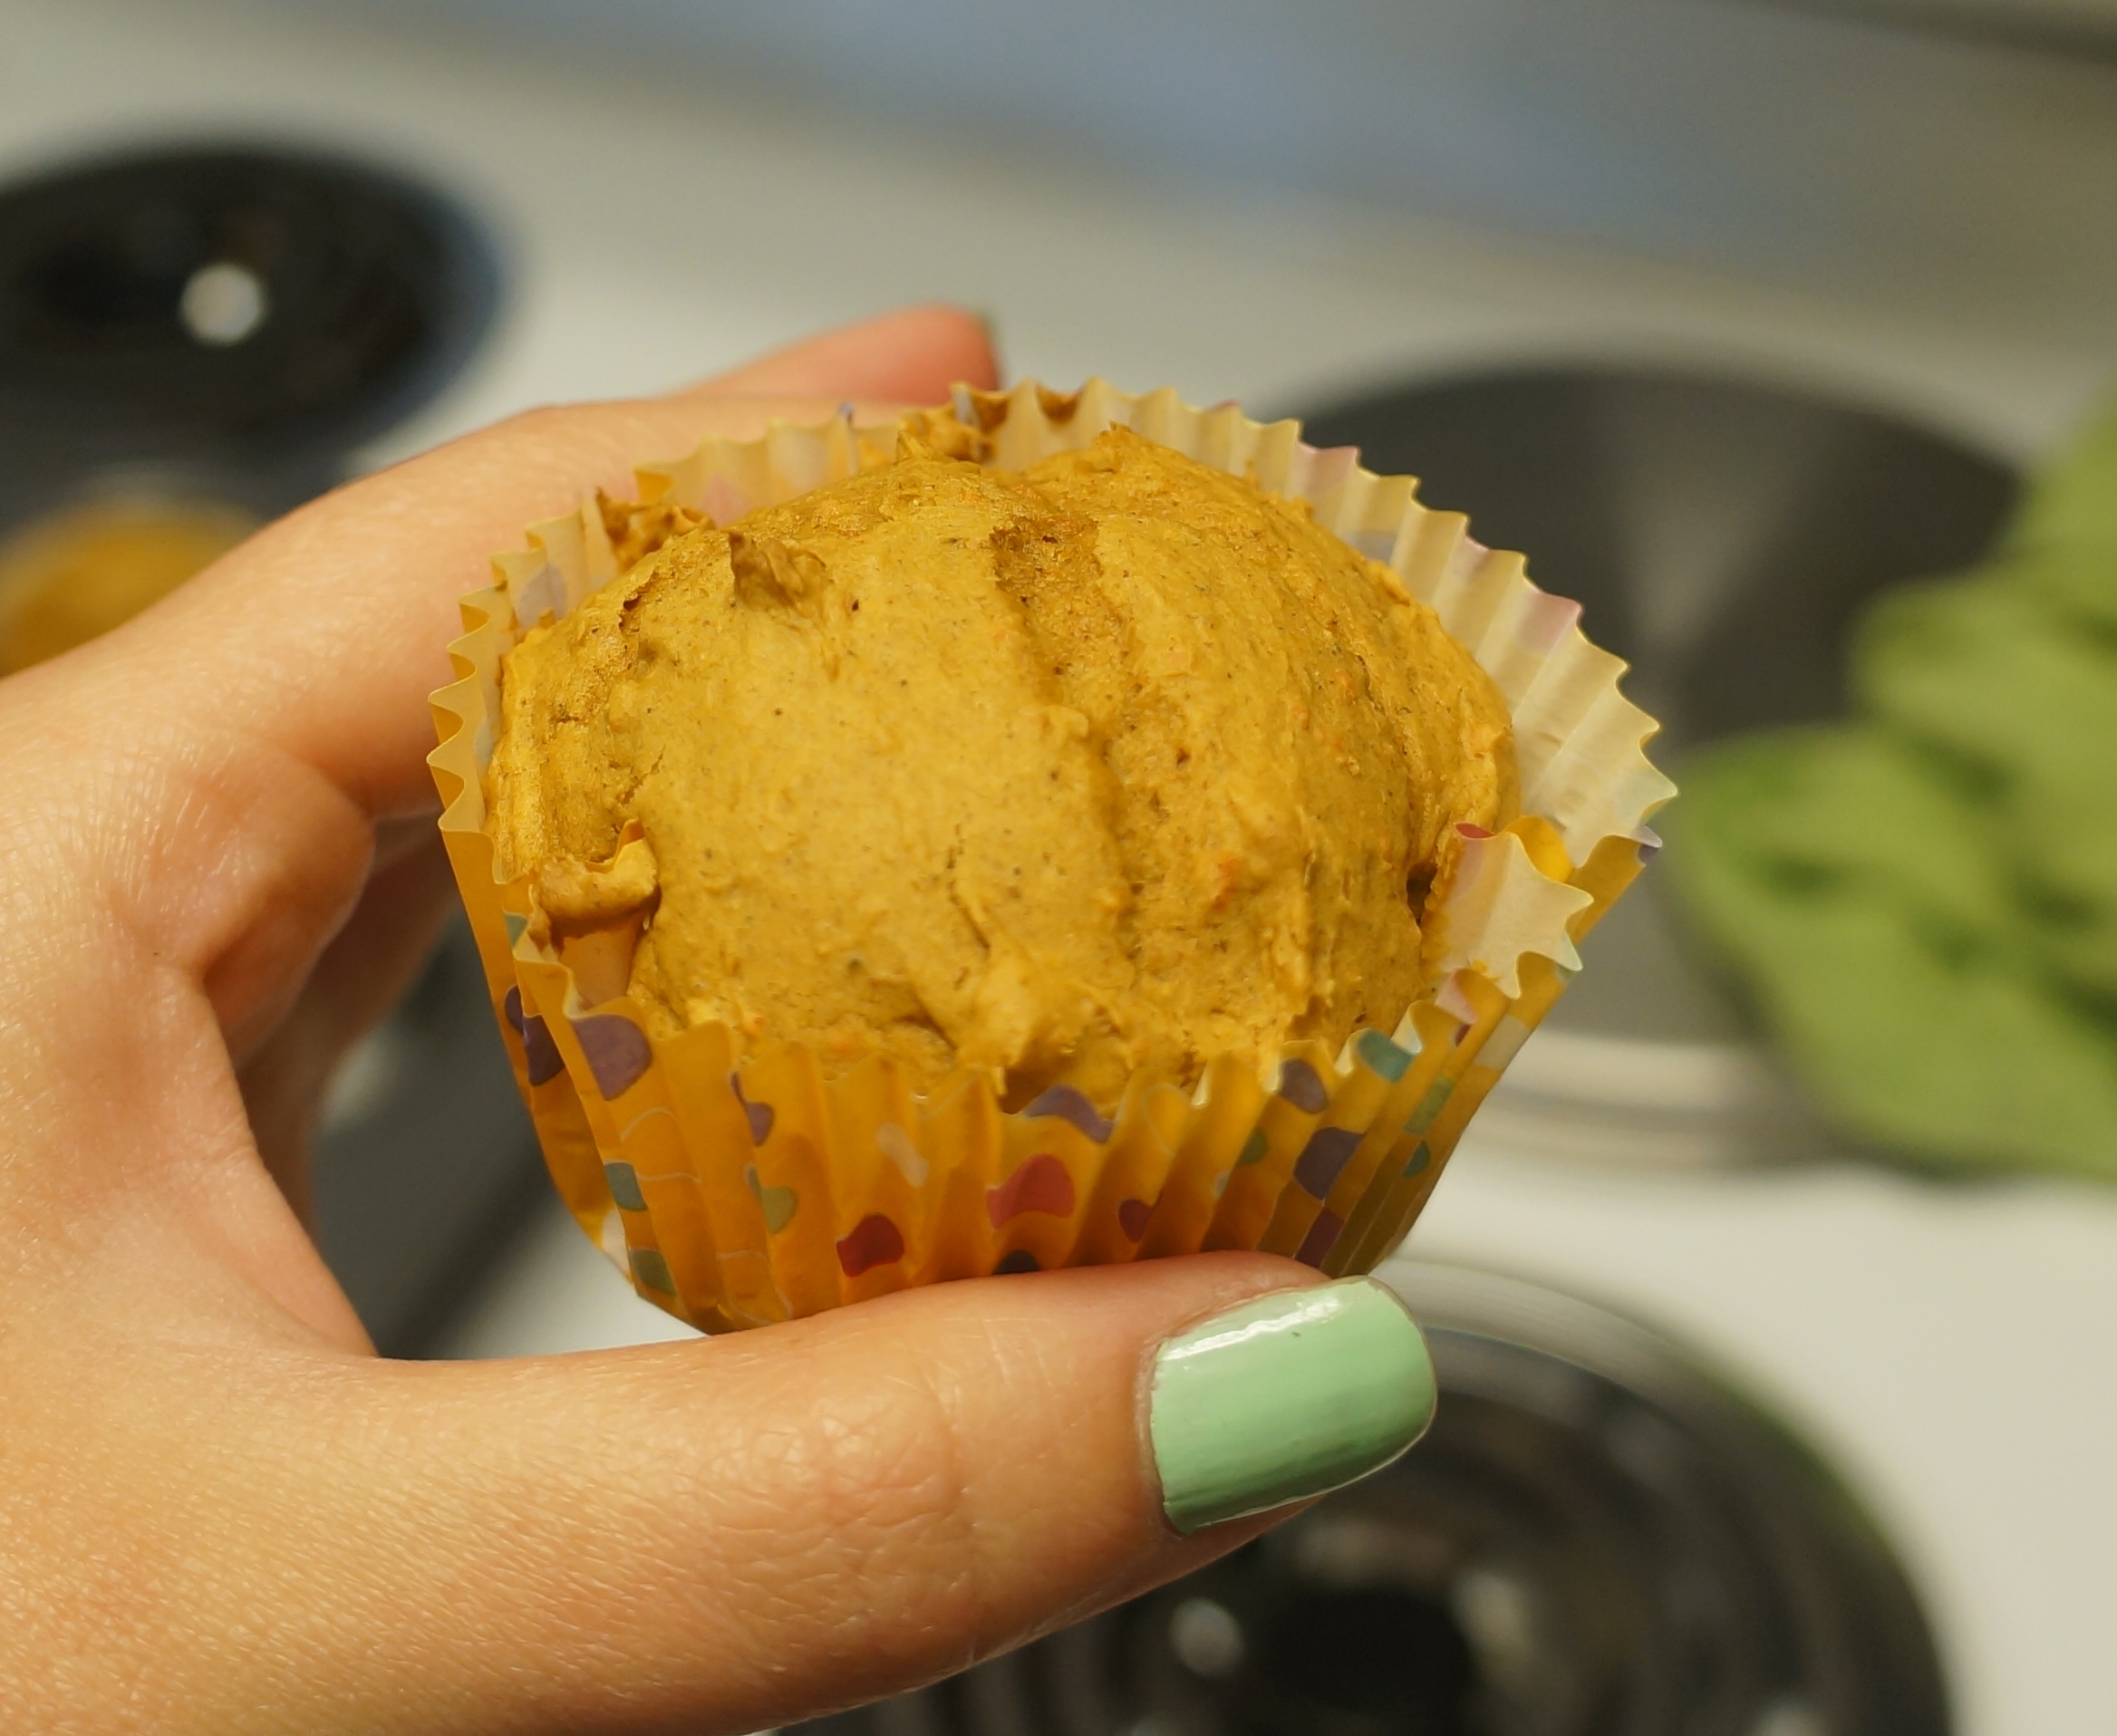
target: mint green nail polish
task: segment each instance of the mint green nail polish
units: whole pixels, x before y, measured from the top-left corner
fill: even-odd
[[[1434,1371],[1420,1333],[1395,1295],[1365,1278],[1267,1296],[1221,1315],[1165,1343],[1156,1355],[1150,1403],[1150,1435],[1168,1519],[1183,1533],[1326,1492],[1382,1467],[1416,1442],[1430,1420],[1436,1395]]]

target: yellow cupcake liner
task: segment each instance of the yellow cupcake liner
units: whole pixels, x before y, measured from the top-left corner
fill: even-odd
[[[745,1042],[717,1023],[665,1038],[629,996],[586,1003],[575,968],[530,935],[528,882],[496,880],[482,788],[496,731],[500,661],[529,624],[566,613],[617,571],[597,506],[530,527],[527,549],[496,556],[494,583],[462,601],[466,633],[450,646],[457,680],[432,697],[440,744],[429,758],[446,808],[440,823],[509,1054],[557,1188],[580,1222],[648,1299],[708,1332],[747,1328],[944,1279],[1241,1248],[1286,1254],[1335,1275],[1371,1270],[1406,1234],[1474,1109],[1580,966],[1574,943],[1621,892],[1659,843],[1643,822],[1674,790],[1643,755],[1656,724],[1617,690],[1624,665],[1580,634],[1577,606],[1531,584],[1522,558],[1472,541],[1464,516],[1422,506],[1412,478],[1373,476],[1350,449],[1308,447],[1292,420],[1260,425],[1232,406],[1199,410],[1168,390],[1129,396],[1097,380],[1068,395],[1027,381],[1007,393],[957,390],[956,417],[979,433],[978,462],[1016,470],[1117,425],[1309,505],[1320,524],[1389,566],[1494,679],[1513,711],[1524,816],[1497,835],[1466,828],[1462,864],[1439,914],[1443,977],[1392,1032],[1359,1030],[1334,1055],[1316,1042],[1287,1046],[1269,1079],[1232,1056],[1212,1060],[1194,1086],[1143,1072],[1109,1104],[1059,1085],[1010,1113],[983,1077],[958,1073],[922,1098],[892,1061],[874,1057],[835,1078],[799,1044]],[[704,511],[719,525],[840,478],[894,453],[897,425],[859,429],[844,415],[812,428],[779,424],[752,442],[710,439],[686,458],[638,470],[639,495]]]

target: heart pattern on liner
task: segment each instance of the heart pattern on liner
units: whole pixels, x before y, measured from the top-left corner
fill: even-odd
[[[761,1147],[769,1135],[775,1122],[775,1113],[769,1104],[750,1102],[744,1095],[740,1075],[731,1071],[728,1076],[729,1085],[746,1115],[753,1145]]]
[[[569,1021],[601,1095],[605,1100],[614,1100],[648,1071],[652,1060],[652,1046],[645,1032],[630,1019],[617,1015],[595,1014]]]
[[[905,1251],[902,1233],[888,1217],[879,1214],[869,1214],[836,1245],[840,1268],[847,1278],[855,1278],[874,1268],[901,1260]]]
[[[529,1083],[532,1086],[545,1084],[564,1072],[564,1060],[543,1017],[525,1013],[519,985],[508,989],[503,1006],[503,1016],[523,1042]]]
[[[917,1149],[909,1133],[895,1122],[884,1122],[875,1131],[875,1143],[878,1148],[900,1172],[908,1184],[914,1188],[923,1187],[931,1172],[930,1164]]]
[[[1047,1153],[1030,1156],[1000,1183],[987,1191],[987,1210],[992,1227],[998,1229],[1013,1218],[1030,1212],[1040,1212],[1061,1218],[1071,1216],[1076,1205],[1076,1191],[1070,1172],[1058,1157]]]
[[[794,1189],[781,1186],[766,1186],[762,1182],[755,1164],[745,1167],[744,1179],[759,1203],[768,1232],[778,1233],[792,1220],[799,1203]]]

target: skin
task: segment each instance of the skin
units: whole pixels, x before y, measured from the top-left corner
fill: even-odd
[[[0,685],[0,1730],[28,1731],[749,1731],[931,1679],[1203,1563],[1255,1533],[1255,1520],[1182,1540],[1165,1522],[1142,1424],[1142,1379],[1161,1340],[1219,1309],[1314,1276],[1270,1258],[1227,1256],[950,1285],[738,1337],[559,1358],[459,1365],[380,1362],[303,1228],[306,1140],[334,1062],[408,981],[453,896],[434,834],[427,693],[444,680],[456,602],[525,523],[626,482],[630,459],[857,400],[933,401],[952,380],[994,377],[985,334],[964,314],[925,308],[832,334],[669,399],[534,411],[342,490],[265,530],[134,623]]]

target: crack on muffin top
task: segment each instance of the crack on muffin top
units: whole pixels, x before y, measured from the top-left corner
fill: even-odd
[[[1446,890],[1464,823],[1493,831],[1515,815],[1515,764],[1505,702],[1469,654],[1391,573],[1315,524],[1308,509],[1120,429],[1014,474],[979,467],[979,432],[933,414],[914,421],[893,460],[722,528],[680,509],[603,503],[622,572],[564,620],[533,628],[503,662],[501,728],[486,785],[500,870],[609,893],[584,874],[636,835],[657,879],[628,987],[668,1031],[708,1020],[814,1046],[827,1069],[891,1055],[923,1091],[960,1066],[986,1073],[1011,1104],[1062,1081],[1107,1104],[1142,1066],[1188,1084],[1215,1054],[1240,1054],[1267,1071],[1286,1042],[1392,1026],[1430,987],[1420,917]]]

